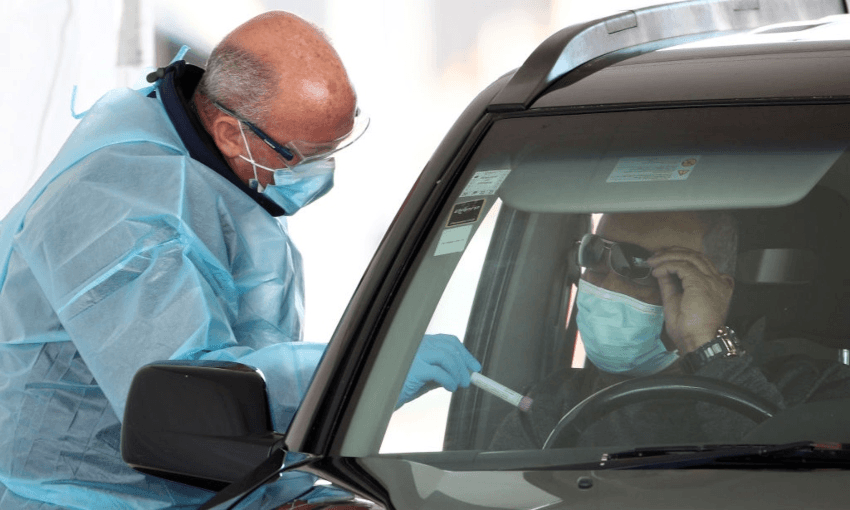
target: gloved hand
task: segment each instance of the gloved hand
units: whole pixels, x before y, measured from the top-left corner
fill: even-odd
[[[396,409],[404,404],[437,387],[441,386],[450,391],[454,391],[461,387],[468,387],[470,383],[470,372],[480,372],[482,367],[455,336],[443,334],[425,335],[419,347],[396,405]]]

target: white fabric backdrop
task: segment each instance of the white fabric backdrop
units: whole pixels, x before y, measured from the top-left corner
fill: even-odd
[[[419,172],[463,108],[490,82],[519,65],[533,49],[549,35],[571,23],[630,7],[659,3],[665,0],[607,0],[589,5],[578,0],[506,0],[498,2],[467,0],[238,0],[3,0],[0,4],[0,33],[4,38],[0,55],[2,131],[0,145],[0,219],[16,203],[48,164],[77,122],[70,115],[71,90],[77,85],[76,111],[84,111],[109,88],[134,85],[145,67],[169,62],[171,55],[154,55],[154,30],[182,39],[200,53],[206,54],[219,39],[238,24],[269,8],[290,10],[322,26],[345,62],[364,108],[372,116],[372,125],[362,139],[337,157],[336,187],[328,196],[300,212],[290,221],[290,229],[304,256],[307,285],[306,339],[326,343],[380,240]]]

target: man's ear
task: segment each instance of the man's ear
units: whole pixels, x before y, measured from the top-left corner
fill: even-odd
[[[225,157],[229,160],[236,158],[244,151],[244,143],[238,120],[228,115],[221,114],[216,116],[211,123],[209,131],[219,149]]]
[[[735,280],[733,276],[723,273],[721,273],[720,276],[729,287],[734,291],[735,285]]]

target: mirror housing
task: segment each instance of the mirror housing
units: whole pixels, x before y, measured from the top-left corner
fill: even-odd
[[[161,361],[144,366],[135,375],[129,391],[122,424],[121,449],[123,460],[133,468],[144,473],[216,491],[244,477],[283,446],[284,436],[273,431],[264,377],[259,370],[239,363],[212,361]]]

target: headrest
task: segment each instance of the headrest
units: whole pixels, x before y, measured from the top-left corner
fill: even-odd
[[[734,212],[739,224],[739,252],[736,273],[736,287],[730,311],[730,323],[740,326],[740,322],[753,321],[764,315],[767,319],[767,337],[805,337],[831,346],[850,347],[850,206],[839,193],[825,187],[816,187],[800,202],[782,208],[742,210]]]
[[[811,249],[777,248],[767,248],[749,250],[738,255],[735,277],[736,282],[756,284],[774,283],[781,284],[797,284],[812,283],[816,275],[819,264],[818,256]]]

